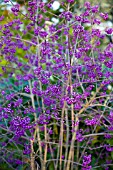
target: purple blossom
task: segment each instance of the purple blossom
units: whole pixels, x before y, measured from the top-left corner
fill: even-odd
[[[108,13],[100,13],[100,16],[105,20],[109,19],[108,18]]]
[[[76,136],[76,140],[80,142],[81,142],[85,139],[84,138],[81,133],[77,132]]]
[[[9,2],[9,0],[4,0],[5,3]]]
[[[82,170],[91,170],[92,167],[88,165],[91,163],[91,155],[85,155],[83,156],[83,160],[82,167],[83,165]]]
[[[112,34],[113,32],[113,28],[108,28],[104,31],[108,34]]]
[[[75,1],[73,0],[67,0],[67,2],[72,3]]]

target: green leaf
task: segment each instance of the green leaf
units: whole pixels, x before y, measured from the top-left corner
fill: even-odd
[[[71,35],[73,35],[73,28],[70,28],[69,33]]]
[[[42,69],[45,70],[46,70],[46,63],[43,63],[42,65]]]

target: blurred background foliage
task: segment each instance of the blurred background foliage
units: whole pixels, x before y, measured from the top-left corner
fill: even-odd
[[[109,16],[108,21],[112,22],[113,24],[113,0],[88,0],[91,4],[92,5],[97,5],[97,3],[100,7],[100,11],[103,12],[108,12]],[[54,0],[53,3],[54,1],[53,5],[54,4],[51,9],[47,8],[48,11],[48,15],[46,16],[52,19],[53,15],[49,13],[50,12],[52,12],[54,15],[55,18],[55,15],[58,16],[59,16],[60,12],[64,7],[64,6],[60,4],[62,3],[63,1],[65,5],[66,3],[67,5],[66,0]],[[5,0],[0,0],[0,16],[3,15],[6,17],[8,16],[8,10],[12,5],[11,3],[7,3],[7,5],[2,2]],[[83,4],[87,1],[85,0],[75,0],[74,4],[72,4],[73,8],[72,9],[73,11],[78,12],[83,9]],[[19,3],[21,8],[21,9],[25,9],[25,8],[27,5],[29,0],[11,0],[12,2],[12,3],[16,4],[14,3]],[[42,0],[47,3],[45,4],[51,3],[52,0]]]

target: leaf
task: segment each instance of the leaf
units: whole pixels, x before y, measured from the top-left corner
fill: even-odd
[[[42,65],[42,69],[45,70],[46,70],[46,63],[43,63]]]
[[[8,15],[8,10],[4,10],[3,14],[6,18]]]
[[[54,166],[52,162],[50,162],[49,166],[49,170],[53,170],[54,168]]]
[[[111,153],[112,161],[113,159],[113,150]]]
[[[0,59],[0,66],[4,66],[10,63],[6,60],[2,59],[1,61]]]
[[[107,139],[109,140],[106,140],[108,144],[113,145],[113,140],[111,139]]]
[[[73,35],[73,28],[70,28],[69,33],[71,35]]]
[[[53,128],[54,134],[58,135],[58,128],[56,124],[55,123]]]

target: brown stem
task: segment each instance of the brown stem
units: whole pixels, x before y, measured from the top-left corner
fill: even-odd
[[[38,123],[35,128],[35,131],[33,137],[34,138],[33,142],[34,142],[36,138],[37,135],[39,147],[40,152],[40,156],[42,161],[42,151],[41,142],[39,132],[39,128]],[[32,92],[32,87],[31,82],[29,79],[29,84],[31,97],[32,105],[35,110],[34,94],[33,96]],[[32,153],[31,154],[31,160],[32,158],[31,163],[31,167],[34,161],[35,163],[35,159],[33,155],[34,153],[33,148],[32,148],[31,149]],[[37,121],[37,117],[36,113],[34,113],[35,123]],[[33,143],[32,143],[31,147],[33,147]],[[41,164],[42,164],[42,162],[41,160]]]
[[[74,148],[74,143],[76,139],[76,133],[78,129],[78,124],[76,127],[75,125],[74,133],[72,137],[72,140],[69,153],[67,165],[66,170],[69,170],[70,166],[70,162],[72,157],[72,153]],[[90,97],[92,98],[88,101],[90,102],[87,102],[84,106],[79,112],[76,116],[75,121],[76,122],[78,122],[79,119],[78,116],[80,114],[86,110],[94,100],[97,94],[103,86],[102,84],[99,88],[98,87],[94,95],[92,96],[94,97]]]
[[[72,102],[71,106],[71,110],[72,122],[72,132],[74,128],[74,123],[73,125],[74,121],[74,104]],[[72,70],[70,70],[70,81],[71,93],[71,97],[73,92],[72,79]],[[73,169],[73,165],[74,157],[74,148],[72,152],[72,157],[71,170]]]
[[[47,151],[47,143],[45,144],[44,153],[44,159],[43,166],[43,170],[46,170],[46,163]],[[44,125],[44,129],[45,137],[45,141],[47,141],[47,127],[48,126]]]
[[[55,170],[57,170],[58,165],[59,153],[60,155],[60,170],[62,167],[62,157],[63,143],[63,122],[64,116],[66,105],[66,101],[64,101],[64,105],[63,105],[61,119],[61,123],[60,128],[61,126],[60,131],[60,133],[59,142],[57,156],[57,160],[55,168]],[[68,81],[67,79],[66,88],[67,86],[68,88],[69,82],[69,75],[68,77]],[[65,92],[67,95],[67,89],[67,87]]]
[[[51,154],[52,159],[54,159],[53,150],[50,143],[49,138],[50,140],[49,134],[48,132],[48,141]],[[54,168],[55,170],[55,161],[53,161]]]
[[[62,111],[61,124],[60,138],[60,170],[62,169],[62,157],[63,143],[63,124],[64,126],[63,122],[65,109],[66,105],[66,101],[64,101],[64,105]]]
[[[78,163],[79,157],[79,142],[77,140],[77,158],[76,159]],[[78,170],[78,166],[76,166],[76,170]]]
[[[31,163],[31,170],[35,170],[35,163],[34,158],[35,160],[34,155],[34,151],[33,144],[33,140],[29,141],[31,142],[31,152],[30,156],[31,160],[30,159]]]
[[[76,126],[75,127],[75,131],[72,137],[72,140],[69,153],[67,165],[66,170],[69,170],[70,168],[70,166],[72,155],[74,148],[74,144],[76,137],[76,133],[78,129],[78,125]],[[75,122],[78,122],[79,118],[78,120],[78,116],[76,116]]]
[[[66,159],[67,161],[68,152],[69,144],[68,146],[69,140],[69,126],[68,117],[68,113],[67,109],[65,109],[66,119],[66,126],[67,130],[65,131],[67,132],[66,137],[66,144],[65,148],[66,146],[65,156],[64,169],[65,170],[66,168],[66,161],[67,163]]]

